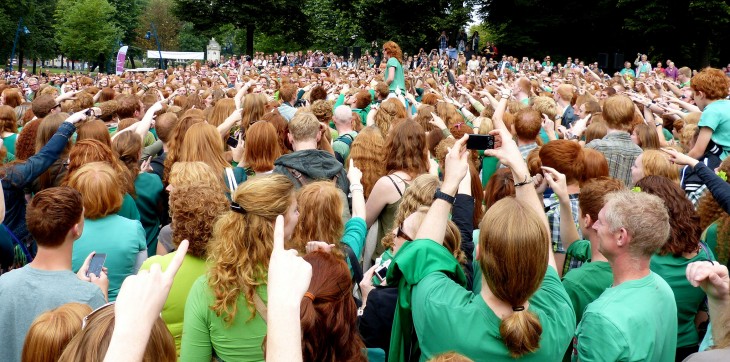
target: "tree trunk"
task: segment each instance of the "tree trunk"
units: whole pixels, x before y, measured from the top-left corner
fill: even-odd
[[[132,69],[136,68],[136,67],[133,54],[130,51],[129,55],[129,59],[131,64]]]
[[[253,56],[254,43],[254,39],[255,25],[253,24],[247,24],[246,27],[246,51],[248,55]]]
[[[33,60],[33,64],[32,73],[35,74],[36,74],[36,71],[37,59],[34,58]]]

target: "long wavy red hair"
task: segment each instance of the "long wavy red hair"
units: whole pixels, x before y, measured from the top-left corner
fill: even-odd
[[[298,191],[297,198],[298,207],[300,215],[290,242],[290,247],[297,249],[301,253],[306,252],[306,244],[310,241],[322,241],[339,246],[332,251],[337,255],[345,256],[339,247],[344,231],[344,225],[342,221],[343,203],[337,188],[332,181],[317,181],[304,186]]]
[[[429,164],[427,156],[426,139],[423,128],[416,122],[412,120],[406,120],[395,126],[388,135],[385,148],[386,152],[384,161],[387,174],[397,171],[401,171],[405,172],[414,178],[421,174],[428,172],[429,168]]]
[[[308,290],[312,297],[305,296],[301,302],[302,353],[304,361],[321,361],[325,362],[346,361],[368,361],[363,351],[365,346],[359,334],[357,326],[357,307],[351,294],[352,286],[352,281],[348,267],[342,258],[329,253],[319,252],[304,255],[304,259],[312,265],[312,278]]]

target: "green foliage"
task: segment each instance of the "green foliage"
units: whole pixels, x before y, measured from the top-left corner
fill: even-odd
[[[56,0],[24,0],[20,1],[0,1],[0,57],[4,65],[9,57],[11,52],[19,18],[23,16],[23,26],[28,28],[30,34],[21,33],[16,51],[16,55],[23,51],[25,58],[44,59],[55,57],[57,53],[57,44],[54,38],[53,18],[48,15],[53,13],[56,7]]]
[[[712,64],[723,54],[727,57],[730,29],[730,6],[726,0],[678,0],[669,2],[661,0],[564,0],[559,3],[546,0],[479,0],[481,7],[480,15],[486,22],[501,53],[541,57],[550,53],[556,61],[562,61],[568,55],[594,61],[598,53],[623,53],[627,59],[632,60],[637,52],[647,53],[652,62],[663,61],[670,58],[679,66],[687,65],[697,67]]]
[[[183,22],[181,26],[180,32],[178,38],[179,47],[181,51],[200,51],[206,47],[208,43],[208,39],[204,36],[200,35],[199,32],[194,29],[194,25],[189,22]]]
[[[182,23],[172,12],[173,0],[149,0],[149,2],[136,23],[137,27],[134,32],[135,36],[134,41],[139,48],[146,50],[157,50],[157,45],[153,36],[149,39],[145,39],[146,32],[151,30],[150,24],[154,22],[162,50],[178,50],[180,47],[179,42],[179,38],[181,34]]]
[[[113,17],[115,13],[114,7],[106,0],[59,0],[55,14],[55,20],[56,38],[64,55],[69,58],[77,60],[92,61],[102,60],[115,49],[116,45],[116,40],[120,38],[122,34],[121,30],[114,25]]]
[[[136,32],[140,18],[145,13],[152,9],[148,6],[148,2],[154,2],[154,0],[108,0],[111,5],[115,8],[115,13],[113,19],[114,23],[121,31],[121,39],[125,45],[133,42],[138,34]]]

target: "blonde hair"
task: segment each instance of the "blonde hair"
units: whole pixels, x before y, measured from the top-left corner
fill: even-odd
[[[510,197],[506,197],[496,202],[485,214],[480,225],[479,250],[479,264],[488,286],[495,296],[515,308],[523,305],[539,288],[544,278],[547,269],[550,238],[547,228],[536,211],[522,201]],[[502,319],[499,329],[502,340],[513,359],[538,350],[542,331],[539,317],[529,309],[513,313]],[[497,228],[491,226],[501,225]]]
[[[665,154],[664,152],[657,150],[646,150],[641,154],[642,158],[642,165],[645,177],[653,175],[666,177],[679,184],[679,170],[678,166],[670,162],[669,158]]]
[[[316,139],[317,135],[320,131],[320,124],[315,115],[308,112],[299,112],[290,120],[288,130],[292,137],[294,142],[312,140]]]
[[[68,303],[46,312],[38,316],[31,325],[26,336],[21,357],[21,362],[57,362],[70,340],[81,330],[83,318],[93,310],[88,305],[79,303]]]
[[[103,162],[93,162],[85,165],[72,173],[68,181],[68,185],[81,193],[83,199],[84,211],[84,217],[92,220],[101,218],[117,212],[120,210],[123,200],[123,193],[119,186],[119,180],[120,175],[107,163]]]
[[[404,192],[394,218],[393,227],[396,228],[400,226],[408,216],[414,213],[422,206],[430,206],[433,201],[433,196],[440,183],[437,176],[428,174],[424,174],[415,178]],[[394,236],[392,231],[385,234],[381,242],[387,248],[392,248],[394,243]]]
[[[272,250],[273,228],[276,217],[286,213],[292,202],[294,191],[294,184],[285,176],[276,174],[253,178],[240,185],[232,196],[232,200],[246,210],[242,213],[229,210],[221,215],[214,225],[212,238],[208,245],[208,260],[210,267],[208,274],[208,284],[212,291],[214,299],[211,309],[227,323],[231,323],[237,312],[237,300],[243,293],[252,320],[256,312],[253,300],[254,293],[258,286],[266,284],[268,265]]]
[[[115,322],[114,305],[108,305],[93,312],[87,316],[87,324],[70,342],[59,359],[62,362],[89,361],[99,361],[103,360],[110,344]],[[157,317],[151,331],[146,347],[142,362],[176,362],[177,356],[173,337],[161,317]]]
[[[223,178],[223,175],[215,173],[211,167],[206,163],[198,161],[194,161],[192,162],[178,162],[173,165],[171,170],[169,183],[175,187],[183,186],[198,183],[203,183],[220,188],[221,192],[225,192],[226,188]]]

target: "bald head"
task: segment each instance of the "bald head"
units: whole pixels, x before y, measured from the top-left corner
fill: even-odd
[[[350,124],[352,117],[352,111],[350,107],[346,105],[341,105],[336,107],[334,113],[334,119],[335,123],[342,124]]]

